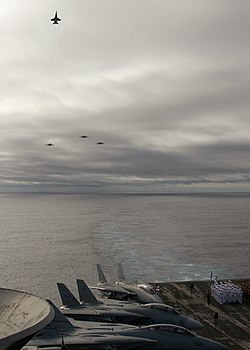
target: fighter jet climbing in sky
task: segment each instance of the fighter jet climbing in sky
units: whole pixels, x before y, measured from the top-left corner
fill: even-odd
[[[57,15],[57,11],[56,11],[55,15],[52,19],[51,17],[51,21],[54,23],[52,24],[58,24],[59,20],[60,22],[61,20]]]

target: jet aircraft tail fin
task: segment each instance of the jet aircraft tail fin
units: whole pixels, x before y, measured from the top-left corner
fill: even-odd
[[[99,281],[101,283],[107,283],[107,280],[105,276],[101,266],[98,264],[97,265],[97,269]]]
[[[76,328],[66,317],[54,304],[51,300],[47,299],[46,299],[54,310],[54,316],[53,320],[44,328],[49,327],[50,329],[53,328],[51,327],[63,330],[61,329],[74,329]]]
[[[123,269],[121,263],[118,263],[118,281],[126,281],[126,280]]]
[[[62,302],[63,306],[72,307],[80,307],[81,305],[80,303],[67,287],[62,283],[57,283],[58,288],[59,292]]]
[[[97,300],[97,299],[90,289],[84,281],[80,279],[77,279],[77,284],[79,296],[80,302],[84,303],[88,303],[96,305],[101,303],[101,302]]]

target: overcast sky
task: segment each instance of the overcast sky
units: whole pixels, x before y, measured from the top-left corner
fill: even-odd
[[[0,0],[0,133],[0,191],[98,191],[190,192],[195,191],[250,191],[250,33],[248,0],[44,0]],[[50,20],[57,9],[61,22],[54,26]],[[103,140],[105,145],[96,145],[98,140]],[[78,138],[84,133],[88,135],[87,139]],[[53,147],[44,146],[50,142],[54,143]]]

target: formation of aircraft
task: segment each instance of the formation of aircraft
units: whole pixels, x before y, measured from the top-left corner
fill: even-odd
[[[83,135],[78,136],[83,139],[87,139],[88,137],[88,135],[87,134],[83,134]],[[102,145],[105,143],[102,141],[97,141],[96,144],[98,145]],[[54,146],[54,144],[53,143],[50,143],[46,144],[46,146]]]
[[[77,279],[77,284],[80,302],[63,283],[57,283],[63,306],[59,307],[65,316],[81,321],[114,322],[136,325],[147,325],[157,323],[165,323],[179,325],[191,330],[200,329],[204,327],[200,322],[183,315],[170,306],[156,303],[142,305],[129,302],[113,301],[106,299],[98,300],[83,280]]]
[[[123,294],[125,299],[133,299],[133,300],[143,304],[150,303],[160,303],[164,304],[164,302],[158,294],[151,284],[145,282],[141,283],[135,283],[126,281],[123,269],[120,262],[118,265],[118,281],[113,284],[108,283],[103,271],[100,265],[97,265],[97,269],[99,281],[97,285],[90,287],[93,289],[97,289],[101,291],[103,295],[109,298],[113,298],[118,299],[118,298],[123,299]],[[120,294],[116,293],[117,286],[125,294],[120,293]]]
[[[51,18],[51,20],[54,26],[54,24],[59,24],[59,23],[61,20],[62,19],[58,17],[57,11],[56,11],[54,16],[55,17]],[[88,135],[85,134],[78,136],[83,139],[89,138],[88,137]],[[105,143],[102,141],[97,141],[96,144],[98,145],[102,145]],[[48,146],[52,146],[55,144],[50,143],[48,144],[46,145]]]
[[[210,350],[228,350],[225,346],[219,343],[203,337],[198,336],[186,329],[182,327],[170,324],[157,324],[145,326],[134,326],[115,323],[110,324],[93,322],[82,322],[80,327],[75,325],[68,320],[52,302],[50,302],[55,314],[54,319],[44,328],[35,335],[27,344],[27,348],[48,350],[57,349],[82,350],[86,349],[107,350],[113,350],[117,349],[124,350],[193,350],[197,349]]]

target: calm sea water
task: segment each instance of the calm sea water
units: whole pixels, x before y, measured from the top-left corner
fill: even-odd
[[[96,264],[100,263],[110,281],[115,281],[117,276],[117,263],[122,261],[125,274],[128,280],[140,279],[151,281],[190,280],[208,279],[211,270],[221,278],[242,278],[250,276],[249,265],[250,237],[250,195],[177,195],[93,194],[89,195],[51,194],[32,194],[0,194],[0,242],[1,287],[24,290],[48,298],[60,305],[56,282],[64,282],[76,294],[76,278],[83,278],[90,285],[97,282]]]

